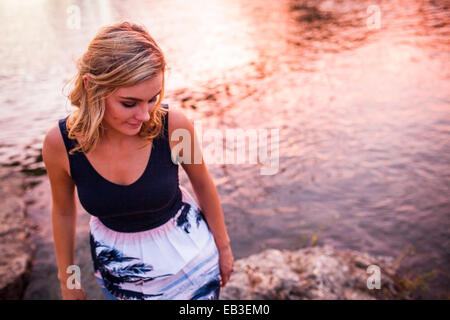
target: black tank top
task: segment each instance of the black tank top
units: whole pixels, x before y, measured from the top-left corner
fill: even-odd
[[[162,225],[175,215],[182,206],[182,195],[179,187],[178,164],[172,163],[168,134],[168,112],[164,120],[164,136],[154,137],[152,149],[145,171],[138,180],[129,185],[119,185],[103,178],[90,163],[84,153],[80,150],[71,155],[67,152],[77,145],[76,140],[69,139],[66,124],[67,117],[59,120],[59,127],[61,131],[68,156],[71,176],[76,186],[80,202],[85,210],[92,215],[98,217],[101,222],[110,229],[120,232],[138,232],[148,230]],[[167,103],[160,105],[168,110]]]

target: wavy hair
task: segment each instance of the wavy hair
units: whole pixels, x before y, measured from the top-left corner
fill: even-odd
[[[104,129],[102,122],[106,106],[106,97],[121,87],[135,85],[143,81],[154,78],[161,72],[163,76],[161,92],[148,121],[143,123],[138,135],[146,142],[143,147],[149,144],[155,137],[164,135],[163,124],[166,111],[160,107],[164,94],[164,73],[166,69],[166,62],[162,51],[150,35],[145,27],[137,24],[125,21],[113,25],[102,27],[90,43],[87,50],[77,61],[77,67],[78,71],[75,77],[74,87],[70,92],[68,97],[72,105],[78,108],[67,118],[66,123],[69,139],[78,139],[78,145],[69,151],[70,155],[79,150],[86,153],[95,148],[99,140],[104,134]],[[87,89],[85,86],[83,78],[88,77]]]

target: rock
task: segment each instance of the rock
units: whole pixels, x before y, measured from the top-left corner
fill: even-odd
[[[34,251],[34,247],[30,241],[30,226],[26,218],[25,204],[23,199],[24,189],[24,176],[19,172],[11,172],[4,168],[0,168],[0,201],[2,204],[0,207],[0,299],[21,299],[30,275]]]
[[[306,248],[295,251],[268,249],[260,253],[235,261],[234,271],[228,283],[221,289],[220,300],[251,300],[255,299],[264,300],[277,300],[281,299],[290,300],[341,300],[345,299],[358,300],[391,299],[398,293],[393,280],[395,276],[394,259],[389,257],[375,257],[354,251],[337,251],[329,245],[321,247],[314,247]],[[369,265],[376,265],[380,267],[381,289],[367,289],[367,279],[373,274],[366,271]]]

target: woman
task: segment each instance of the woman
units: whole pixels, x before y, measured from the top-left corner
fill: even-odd
[[[90,215],[90,243],[95,275],[107,299],[218,299],[220,290],[230,278],[234,261],[217,190],[202,158],[200,163],[194,159],[197,143],[192,124],[182,112],[161,103],[164,93],[164,75],[166,64],[163,53],[144,27],[126,22],[102,28],[89,45],[88,49],[78,61],[78,71],[74,87],[69,96],[71,103],[78,108],[47,132],[43,145],[43,158],[51,185],[53,234],[62,299],[87,299],[82,287],[72,289],[67,286],[67,268],[74,263],[76,204],[74,192],[76,186],[80,202]],[[173,149],[179,142],[168,139],[177,128],[187,130],[192,138],[190,148],[172,156]],[[189,159],[181,163],[189,178],[198,200],[198,204],[185,188],[179,185],[177,159]]]

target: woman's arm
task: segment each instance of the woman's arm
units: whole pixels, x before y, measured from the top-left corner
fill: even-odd
[[[220,259],[221,279],[221,285],[224,286],[231,276],[234,260],[230,245],[230,240],[227,233],[222,209],[217,189],[209,172],[204,161],[200,146],[191,121],[180,111],[176,109],[172,109],[169,113],[169,136],[171,137],[174,130],[179,129],[183,129],[184,133],[190,136],[190,159],[186,156],[187,161],[181,163],[189,178],[199,203],[200,208],[203,212],[214,239],[219,252]],[[175,156],[183,157],[183,150],[177,152],[179,148],[171,148]],[[189,151],[189,145],[181,142],[184,147]],[[170,142],[175,146],[180,142]],[[200,153],[196,156],[195,150]]]
[[[204,214],[215,240],[217,246],[219,250],[230,246],[230,240],[226,230],[223,213],[218,193],[215,185],[207,169],[196,169],[192,169],[191,165],[185,165],[188,167],[185,170],[190,178],[193,188],[199,202],[199,205]],[[196,180],[198,174],[202,175],[201,181]]]
[[[62,165],[63,156],[67,157],[65,148],[60,131],[57,125],[47,133],[43,143],[42,155],[50,182],[52,198],[52,223],[54,244],[58,270],[58,277],[61,287],[63,299],[81,299],[85,298],[83,290],[71,290],[66,286],[67,278],[71,275],[66,273],[67,267],[74,264],[75,235],[76,227],[76,217],[77,213],[73,181]]]
[[[186,147],[187,145],[190,149],[190,160],[180,163],[187,174],[191,183],[196,196],[199,202],[199,205],[204,214],[215,240],[216,244],[219,249],[230,245],[230,240],[226,230],[223,213],[218,193],[215,185],[201,154],[197,155],[197,163],[195,163],[195,150],[201,151],[198,140],[195,135],[194,127],[189,119],[179,110],[175,109],[171,109],[170,113],[169,130],[169,136],[172,137],[172,133],[177,129],[182,129],[181,134],[184,132],[190,136],[190,145],[183,144],[183,141],[171,141],[172,152],[181,159],[183,156],[187,159],[188,154],[184,155],[180,146]],[[179,145],[174,149],[172,145]]]

